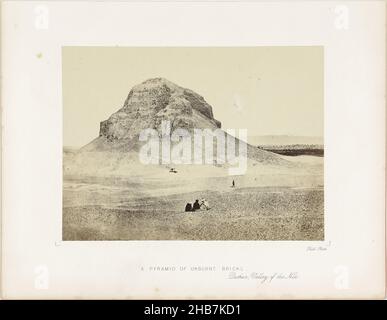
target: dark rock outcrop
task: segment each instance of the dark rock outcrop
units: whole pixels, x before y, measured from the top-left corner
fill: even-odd
[[[190,90],[180,87],[173,83],[163,78],[150,79],[134,87],[130,92],[122,108],[112,115],[107,120],[100,122],[100,131],[99,136],[111,141],[126,139],[131,139],[138,135],[143,129],[150,128],[159,130],[162,120],[170,120],[172,132],[176,128],[192,129],[195,128],[220,128],[221,124],[218,120],[214,119],[212,108],[201,96]]]

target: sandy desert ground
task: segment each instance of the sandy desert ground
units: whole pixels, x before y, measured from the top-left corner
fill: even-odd
[[[186,166],[176,167],[178,173],[170,173],[167,167],[156,166],[157,168],[147,169],[148,175],[141,175],[141,168],[138,175],[124,176],[85,176],[64,174],[63,199],[63,240],[324,240],[324,212],[323,157],[307,156],[283,157],[291,163],[296,164],[293,168],[261,167],[257,164],[249,165],[246,176],[226,176],[223,169],[214,170],[213,166]],[[201,198],[207,198],[211,209],[192,212],[184,212],[185,204]],[[63,158],[65,164],[71,156],[67,155]],[[231,184],[234,178],[237,187],[232,188]]]

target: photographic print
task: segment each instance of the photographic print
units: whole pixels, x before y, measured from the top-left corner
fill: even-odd
[[[2,50],[2,241],[1,295],[3,299],[191,300],[328,299],[382,299],[385,295],[385,3],[378,1],[333,2],[329,1],[168,2],[46,1],[9,1],[1,4],[3,45]],[[149,303],[140,314],[157,314]],[[193,314],[209,313],[203,304]],[[192,311],[187,306],[177,314]]]
[[[62,47],[63,122],[63,201],[62,234],[64,240],[324,240],[324,52],[321,46],[280,47]]]

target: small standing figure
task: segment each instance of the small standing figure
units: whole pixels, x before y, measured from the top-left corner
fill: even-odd
[[[232,184],[233,189],[235,186],[235,181],[233,179]]]

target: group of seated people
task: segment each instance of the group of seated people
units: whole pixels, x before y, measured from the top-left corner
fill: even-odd
[[[197,198],[194,203],[187,203],[185,209],[186,213],[188,211],[194,211],[199,210],[203,208],[207,210],[209,210],[210,209],[208,203],[206,199],[201,199],[199,203],[199,201]]]

